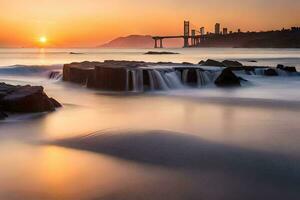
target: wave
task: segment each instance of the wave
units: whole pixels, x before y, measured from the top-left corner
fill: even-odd
[[[62,65],[14,65],[12,66],[6,66],[0,67],[0,75],[8,75],[17,76],[21,76],[42,75],[46,75],[52,70],[57,70],[62,68]]]

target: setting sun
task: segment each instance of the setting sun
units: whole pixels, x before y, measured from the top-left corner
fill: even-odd
[[[41,44],[45,44],[47,42],[47,38],[45,36],[41,36],[39,39],[39,41]]]

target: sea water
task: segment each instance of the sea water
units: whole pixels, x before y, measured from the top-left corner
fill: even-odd
[[[205,48],[201,49],[166,49],[181,54],[175,55],[143,55],[149,49],[0,49],[0,81],[13,84],[27,84],[44,86],[46,93],[63,104],[63,108],[49,114],[35,114],[13,115],[0,123],[0,199],[54,199],[69,200],[102,199],[106,200],[119,199],[289,199],[299,199],[300,171],[300,91],[300,76],[287,76],[269,77],[238,74],[249,82],[240,88],[228,89],[218,89],[212,84],[194,89],[183,87],[168,90],[125,94],[109,93],[87,89],[83,86],[63,82],[59,79],[48,79],[49,73],[54,70],[61,70],[63,63],[83,61],[125,60],[163,61],[198,63],[200,60],[209,58],[218,60],[229,59],[239,60],[246,65],[273,65],[282,64],[300,67],[300,50],[292,49],[238,49]],[[170,80],[176,83],[172,74]]]

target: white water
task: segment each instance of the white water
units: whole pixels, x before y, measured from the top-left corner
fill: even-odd
[[[45,50],[43,57],[34,51],[26,49],[18,50],[1,50],[0,66],[6,66],[2,74],[0,68],[0,80],[13,84],[22,84],[43,85],[48,95],[63,103],[64,107],[53,113],[38,115],[13,115],[0,123],[0,199],[10,200],[37,199],[49,200],[56,199],[62,200],[79,199],[87,200],[136,199],[157,199],[161,200],[202,199],[214,200],[233,199],[299,199],[300,127],[300,79],[296,76],[267,77],[259,75],[247,75],[242,72],[238,75],[250,81],[241,88],[229,89],[219,89],[208,83],[216,77],[211,73],[198,71],[197,81],[198,89],[190,89],[173,70],[166,72],[158,67],[151,71],[150,86],[154,92],[131,94],[104,93],[100,91],[89,90],[82,86],[60,81],[60,75],[56,74],[52,80],[48,79],[49,72],[61,69],[61,65],[53,65],[72,61],[113,59],[146,60],[150,61],[196,62],[206,56],[219,59],[237,57],[244,61],[250,58],[260,58],[257,64],[272,63],[295,63],[299,66],[299,50],[275,50],[203,49],[179,50],[182,54],[174,56],[154,56],[148,57],[142,54],[145,50],[71,50],[89,52],[82,55],[70,55],[64,50]],[[141,91],[141,73],[131,71],[134,80],[132,84],[135,91]],[[66,138],[66,144],[61,142],[50,145],[49,141],[59,141]],[[22,64],[21,70],[8,67],[16,64]],[[39,69],[33,70],[25,65],[30,65]],[[156,91],[159,87],[167,90]],[[35,66],[42,63],[48,66]]]
[[[169,72],[165,73],[165,79],[169,88],[174,89],[179,89],[183,88],[183,85],[181,80],[179,76],[181,75],[176,72],[177,71],[171,71],[173,72]]]

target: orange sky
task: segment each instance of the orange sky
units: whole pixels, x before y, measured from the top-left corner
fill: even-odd
[[[300,26],[300,0],[294,0],[189,0],[1,0],[0,25],[1,29],[0,34],[0,47],[18,47],[22,46],[27,47],[37,46],[38,38],[45,35],[48,39],[47,45],[53,47],[91,47],[96,46],[116,37],[132,34],[142,34],[159,35],[180,34],[182,31],[182,24],[184,19],[190,20],[194,29],[204,25],[208,31],[212,31],[215,22],[219,22],[230,29],[235,30],[240,27],[243,30],[258,30],[279,29],[283,27]]]

